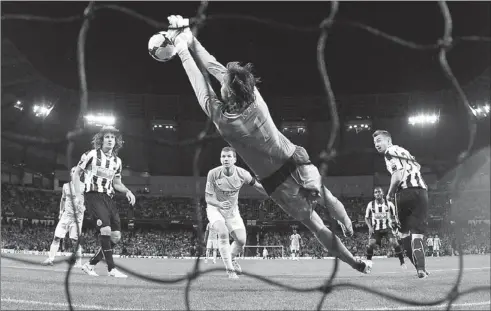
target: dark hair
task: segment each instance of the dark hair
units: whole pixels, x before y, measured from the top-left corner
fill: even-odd
[[[388,131],[384,130],[376,130],[372,135],[373,139],[374,138],[380,135],[381,135],[391,138],[391,134]]]
[[[226,146],[228,147],[224,147],[222,150],[222,152],[233,152],[235,159],[236,157],[236,150],[232,147]]]
[[[121,134],[116,130],[105,130],[103,129],[92,137],[92,145],[94,149],[98,149],[102,148],[104,136],[108,133],[111,133],[115,135],[115,145],[113,148],[113,155],[117,156],[119,151],[123,146],[124,142]]]
[[[260,82],[260,79],[254,76],[252,72],[253,67],[251,63],[247,63],[245,66],[241,66],[238,62],[230,62],[226,65],[227,71],[225,78],[228,88],[227,108],[226,107],[227,112],[238,112],[246,108],[255,101],[254,87]]]

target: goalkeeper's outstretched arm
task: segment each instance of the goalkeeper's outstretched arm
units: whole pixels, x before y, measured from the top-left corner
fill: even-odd
[[[201,61],[209,73],[215,77],[220,83],[222,85],[224,81],[224,77],[227,71],[226,67],[217,61],[215,57],[210,54],[202,45],[197,38],[193,37],[193,42],[189,46],[190,48]]]

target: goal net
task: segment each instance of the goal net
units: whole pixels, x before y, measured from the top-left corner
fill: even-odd
[[[265,248],[266,249],[268,258],[284,258],[284,246],[280,245],[245,245],[244,250],[241,255],[242,258],[248,257],[251,258],[251,257],[258,258],[263,258],[263,253]]]

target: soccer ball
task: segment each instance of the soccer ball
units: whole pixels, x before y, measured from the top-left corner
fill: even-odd
[[[150,37],[148,44],[148,50],[150,55],[156,60],[160,62],[166,62],[172,59],[176,54],[175,47],[172,42],[167,36],[167,31],[162,31]]]

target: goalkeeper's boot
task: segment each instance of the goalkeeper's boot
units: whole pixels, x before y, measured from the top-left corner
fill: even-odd
[[[400,266],[402,270],[407,270],[407,265],[404,263],[403,262]]]
[[[365,274],[370,274],[372,269],[373,264],[371,260],[359,260],[354,268],[358,271]]]
[[[94,270],[94,266],[89,264],[89,262],[86,262],[86,263],[82,265],[82,271],[91,276],[98,276],[98,275]]]
[[[231,279],[237,279],[239,278],[234,270],[227,270],[228,278]]]
[[[53,260],[52,260],[49,258],[48,258],[41,264],[49,266],[53,266]]]
[[[233,260],[232,258],[232,264],[237,275],[241,275],[242,274],[242,270],[240,265],[238,263],[235,257]]]

